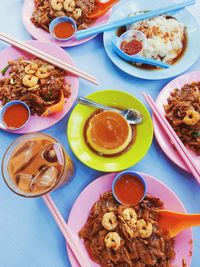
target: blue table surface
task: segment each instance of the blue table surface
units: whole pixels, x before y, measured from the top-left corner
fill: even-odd
[[[42,199],[25,199],[14,194],[6,187],[1,176],[0,185],[0,267],[65,267],[71,266],[68,259],[65,242],[63,237]],[[82,80],[80,82],[79,95],[85,96],[97,90],[106,89],[112,89],[123,90],[134,95],[146,104],[141,94],[141,91],[147,91],[155,99],[159,92],[170,80],[154,81],[141,80],[127,75],[121,71],[111,63],[104,50],[102,39],[102,35],[99,36],[88,42],[80,46],[66,49],[80,68],[98,77],[101,84],[97,87]],[[200,213],[200,188],[195,180],[187,173],[181,170],[170,161],[161,150],[155,140],[154,140],[150,149],[145,157],[137,164],[131,168],[136,171],[140,171],[153,175],[170,187],[177,195],[183,203],[189,213]],[[55,137],[61,142],[72,159],[76,166],[76,173],[73,181],[68,185],[56,191],[51,194],[64,218],[67,218],[71,208],[75,200],[83,189],[92,181],[103,174],[87,167],[79,161],[73,154],[69,146],[66,135],[66,130],[69,114],[54,126],[44,131],[45,132]],[[32,38],[26,31],[21,20],[21,11],[24,0],[0,0],[0,30],[22,40],[27,40]],[[193,228],[194,241],[194,247],[191,267],[196,267],[200,266],[199,260],[200,242],[200,227]],[[18,135],[0,131],[0,162],[7,147]],[[188,72],[200,69],[200,59],[187,71]],[[200,9],[199,0],[197,4],[193,9],[198,16]],[[3,50],[7,45],[0,41],[0,50]],[[81,210],[80,216],[77,220],[81,219]]]

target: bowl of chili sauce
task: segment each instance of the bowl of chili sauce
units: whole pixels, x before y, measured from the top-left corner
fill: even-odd
[[[52,37],[60,41],[65,41],[70,40],[73,36],[74,38],[75,33],[77,30],[77,26],[75,22],[72,18],[65,16],[61,16],[63,17],[58,17],[51,21],[50,25],[49,26],[49,31]]]
[[[119,37],[118,47],[123,51],[123,52],[131,56],[133,55],[137,55],[139,53],[145,48],[146,44],[146,37],[141,31],[135,30],[129,30],[125,32]]]
[[[25,102],[18,100],[14,100],[9,102],[5,105],[3,107],[0,111],[0,116],[1,122],[4,126],[6,128],[10,130],[18,130],[25,126],[28,122],[30,118],[31,114],[30,115],[30,110],[28,106]]]
[[[113,181],[112,186],[112,191],[113,195],[118,202],[123,205],[129,206],[133,206],[136,205],[143,200],[146,194],[146,184],[144,178],[136,172],[132,171],[123,171],[125,172],[118,173]]]

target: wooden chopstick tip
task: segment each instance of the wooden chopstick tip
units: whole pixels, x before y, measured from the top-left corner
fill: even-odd
[[[92,83],[98,86],[100,85],[100,82],[96,80],[95,80],[93,81],[92,82]]]

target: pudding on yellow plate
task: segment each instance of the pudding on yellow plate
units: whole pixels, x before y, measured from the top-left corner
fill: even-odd
[[[117,112],[113,111],[101,111],[95,113],[88,121],[86,127],[85,133],[87,142],[91,148],[99,154],[104,155],[112,155],[119,154],[123,152],[128,148],[131,143],[133,139],[133,133],[132,129],[124,117]]]

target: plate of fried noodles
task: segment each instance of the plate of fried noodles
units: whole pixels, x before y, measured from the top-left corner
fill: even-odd
[[[2,106],[13,100],[20,100],[25,102],[29,106],[31,113],[31,118],[27,125],[21,129],[14,132],[21,134],[43,130],[53,125],[59,121],[65,116],[72,106],[76,98],[78,91],[79,81],[77,77],[60,69],[59,68],[29,54],[28,54],[11,46],[0,52],[0,105]],[[28,44],[72,65],[75,65],[71,57],[68,53],[52,44],[32,40],[27,42]],[[47,116],[43,116],[46,111],[60,102],[62,97],[63,101],[62,110]],[[1,123],[0,125],[1,129],[7,130]]]
[[[52,37],[49,32],[49,25],[52,20],[57,17],[66,16],[73,18],[77,26],[78,30],[85,29],[89,27],[96,26],[101,24],[105,24],[108,20],[110,16],[112,11],[110,10],[105,14],[95,20],[88,19],[87,16],[95,10],[96,5],[94,0],[65,0],[61,1],[55,0],[25,0],[24,2],[22,14],[23,22],[28,32],[35,38],[42,41],[51,42],[59,46],[64,47],[69,47],[81,44],[93,38],[94,36],[82,40],[78,40],[74,37],[67,41],[59,41],[53,38]]]
[[[165,86],[158,96],[156,102],[157,107],[167,119],[174,130],[191,154],[194,161],[198,165],[200,161],[200,72],[198,71],[196,72],[188,73],[181,76],[173,80]],[[154,119],[154,128],[155,136],[161,148],[166,155],[176,164],[183,169],[189,172],[187,167],[177,152],[167,136],[158,122]]]
[[[68,224],[72,232],[77,239],[78,244],[83,252],[88,256],[90,263],[92,267],[151,267],[155,267],[190,266],[192,251],[192,234],[191,229],[182,232],[174,238],[169,238],[166,231],[161,231],[158,226],[158,219],[156,209],[162,208],[182,212],[186,212],[182,204],[176,195],[168,187],[152,176],[142,173],[140,173],[145,179],[147,186],[147,194],[143,201],[136,205],[131,207],[120,205],[114,198],[111,191],[113,180],[117,173],[112,173],[103,176],[95,180],[84,189],[75,202],[71,210],[68,220]],[[69,247],[67,247],[69,258],[72,266],[77,267],[79,266]]]

